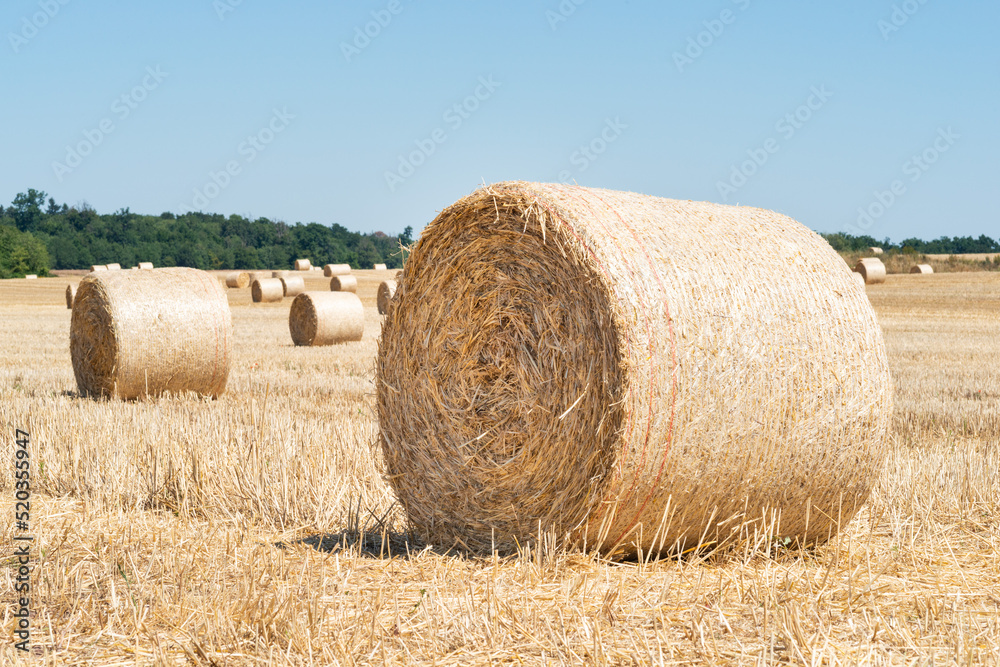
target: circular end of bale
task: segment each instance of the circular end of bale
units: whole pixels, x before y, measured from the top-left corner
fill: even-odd
[[[78,390],[84,396],[132,398],[190,391],[209,396],[217,396],[224,392],[228,378],[232,345],[232,319],[225,292],[217,280],[205,272],[184,267],[147,271],[112,272],[88,275],[79,283],[72,309],[70,349]]]
[[[250,274],[247,272],[230,272],[226,278],[226,283],[227,287],[235,289],[244,289],[250,286]]]
[[[138,269],[143,270],[150,270],[154,269],[154,267],[153,263],[149,262],[140,262],[138,265]]]
[[[862,275],[867,285],[884,283],[886,278],[886,267],[879,258],[863,258],[858,260],[853,270]]]
[[[910,269],[909,273],[914,274],[930,274],[934,273],[933,267],[928,264],[919,264],[914,266]]]
[[[759,528],[804,544],[826,541],[863,506],[884,462],[892,402],[891,381],[881,331],[870,304],[830,245],[803,225],[771,211],[561,185],[514,182],[487,187],[445,209],[420,235],[383,324],[376,363],[376,403],[386,475],[416,532],[432,544],[473,550],[512,549],[550,530],[561,542],[615,555],[679,550],[736,543]],[[780,527],[764,525],[770,516],[781,516]]]
[[[264,303],[281,301],[284,295],[284,289],[281,279],[265,278],[253,281],[251,285],[251,294],[253,303]]]
[[[320,346],[361,340],[364,332],[364,308],[356,294],[340,292],[303,292],[294,298],[289,315],[289,329],[294,344],[298,346]]]
[[[397,282],[394,280],[388,280],[380,283],[377,294],[377,306],[379,314],[384,314],[387,312],[389,305],[397,290]]]
[[[331,279],[330,290],[334,292],[349,292],[356,293],[358,285],[357,278],[352,275],[334,275]]]

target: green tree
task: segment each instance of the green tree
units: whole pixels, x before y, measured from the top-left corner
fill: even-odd
[[[18,229],[22,231],[33,231],[42,215],[42,207],[48,194],[43,191],[37,191],[30,187],[27,193],[20,193],[16,195],[12,203],[12,216]]]

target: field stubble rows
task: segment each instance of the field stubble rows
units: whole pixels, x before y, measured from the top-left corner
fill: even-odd
[[[896,415],[891,458],[868,507],[831,543],[806,553],[775,548],[766,532],[726,553],[619,564],[539,546],[510,558],[478,558],[442,553],[410,540],[369,446],[378,433],[373,411],[373,363],[380,323],[373,301],[380,275],[362,271],[359,292],[367,308],[364,341],[330,348],[293,348],[287,328],[287,303],[250,306],[248,290],[231,293],[236,342],[228,392],[217,401],[182,397],[127,403],[78,399],[68,352],[69,313],[61,299],[68,278],[0,282],[0,420],[4,424],[3,460],[12,460],[14,428],[31,432],[34,493],[31,530],[40,559],[34,574],[33,664],[578,664],[759,663],[990,664],[1000,643],[1000,374],[1000,273],[897,275],[867,290],[884,329],[896,387]],[[13,567],[0,572],[3,636],[13,636]],[[13,479],[9,465],[0,472],[0,513],[13,518]],[[0,645],[0,663],[24,659],[7,643]],[[12,521],[3,520],[4,544],[11,544]],[[326,281],[309,277],[309,289],[325,289]]]

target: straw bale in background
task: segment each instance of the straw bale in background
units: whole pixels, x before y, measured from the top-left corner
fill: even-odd
[[[335,292],[356,292],[358,284],[356,276],[350,275],[336,275],[331,278],[330,289]]]
[[[298,295],[292,303],[289,316],[289,328],[294,344],[301,346],[317,346],[362,340],[364,328],[364,308],[356,294],[340,292],[305,292]]]

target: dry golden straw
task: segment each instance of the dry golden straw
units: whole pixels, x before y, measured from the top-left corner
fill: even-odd
[[[67,309],[72,309],[76,294],[77,288],[74,284],[67,285],[65,294]]]
[[[35,280],[38,278],[37,274],[27,274],[23,277],[27,280]]]
[[[866,283],[865,284],[865,279],[860,273],[856,272],[852,272],[851,274],[854,279],[860,286],[864,287]]]
[[[278,279],[284,278],[292,273],[291,271],[283,270],[277,270],[271,272],[271,278]]]
[[[364,307],[356,294],[340,292],[305,292],[298,295],[293,301],[289,315],[289,328],[294,344],[300,346],[319,346],[361,340],[364,332]]]
[[[356,276],[350,275],[336,275],[331,278],[330,290],[336,292],[356,292],[358,284]]]
[[[108,270],[108,266],[106,265],[91,265],[90,270],[91,272],[106,271]]]
[[[303,277],[293,276],[280,278],[283,290],[283,296],[288,297],[293,297],[303,293],[305,290],[305,285]]]
[[[251,271],[249,275],[249,281],[251,285],[254,281],[268,279],[272,278],[271,272],[265,271]]]
[[[868,250],[870,254],[879,255],[884,254],[884,250],[882,248],[878,247],[869,247]]]
[[[226,285],[230,288],[237,288],[241,289],[249,287],[251,281],[249,272],[230,272],[226,278]]]
[[[121,265],[118,263],[110,263],[106,265],[108,271],[114,271],[121,270]]]
[[[138,269],[143,270],[152,270],[154,267],[153,263],[149,262],[140,262],[138,265]]]
[[[886,278],[886,268],[880,259],[876,258],[863,258],[858,260],[853,270],[862,275],[866,284],[875,284],[884,283]]]
[[[884,464],[892,405],[892,388],[882,334],[869,301],[838,254],[818,235],[784,215],[760,209],[675,200],[573,186],[508,182],[481,189],[443,211],[421,234],[383,325],[376,365],[376,400],[386,475],[416,532],[438,547],[513,548],[550,529],[558,539],[609,554],[689,549],[701,544],[731,544],[780,516],[776,534],[801,543],[823,543],[863,506]]]
[[[373,265],[373,270],[378,270],[383,271],[387,270],[387,268],[386,264],[382,263],[377,263]]]
[[[397,287],[397,282],[394,280],[388,280],[380,283],[377,293],[377,307],[379,314],[386,314],[389,304],[395,294]]]
[[[325,278],[326,277],[332,277],[336,275],[346,275],[351,273],[351,268],[349,264],[326,264],[323,268]]]
[[[308,259],[296,259],[294,265],[295,271],[309,271],[311,268],[311,261]]]
[[[84,395],[117,397],[129,399],[171,392],[193,391],[203,395],[217,396],[224,392],[229,374],[232,343],[232,320],[225,292],[217,280],[206,272],[187,268],[169,268],[149,271],[115,272],[87,275],[80,283],[72,310],[70,344],[73,367],[80,393]]]
[[[928,264],[919,264],[914,266],[910,269],[909,273],[914,274],[930,274],[934,273],[933,267]]]
[[[251,287],[251,294],[253,303],[261,303],[281,301],[284,295],[284,288],[280,279],[268,278],[253,280]]]

